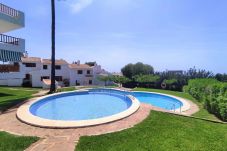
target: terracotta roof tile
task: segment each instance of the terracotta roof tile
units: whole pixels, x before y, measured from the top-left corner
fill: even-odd
[[[81,65],[75,64],[69,64],[69,67],[73,69],[89,69],[93,68],[89,66],[90,65],[84,64],[79,64]]]
[[[55,60],[55,64],[58,65],[63,65],[68,64],[68,62],[62,59],[58,60]],[[42,59],[42,63],[45,64],[51,64],[51,59]]]
[[[22,62],[26,63],[33,62],[41,62],[41,58],[35,57],[23,57],[21,58]]]

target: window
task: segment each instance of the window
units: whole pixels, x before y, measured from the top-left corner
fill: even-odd
[[[48,69],[48,65],[43,65],[43,69],[45,70]]]
[[[89,80],[89,85],[92,85],[92,80]]]
[[[56,65],[55,68],[57,70],[61,70],[61,66],[60,65]]]
[[[63,81],[62,78],[62,76],[55,76],[55,80],[59,82],[62,81]]]
[[[36,63],[22,63],[27,67],[36,67]]]
[[[44,79],[49,79],[49,76],[42,76],[41,79],[42,82],[43,80]]]
[[[78,70],[77,73],[79,74],[83,74],[83,70]]]
[[[89,70],[87,70],[87,74],[91,74],[91,71]]]

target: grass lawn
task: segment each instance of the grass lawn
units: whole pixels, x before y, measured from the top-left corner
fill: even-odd
[[[111,85],[109,86],[83,86],[77,87],[77,89],[81,89],[92,88],[116,88],[118,86],[116,85]]]
[[[203,120],[190,118],[188,117],[183,117],[160,112],[152,111],[149,117],[141,123],[130,129],[119,132],[97,136],[85,137],[81,137],[77,146],[76,150],[79,151],[143,151],[190,151],[227,151],[227,125],[205,121]]]
[[[165,90],[156,89],[140,88],[135,88],[134,91],[144,91],[155,92],[168,94],[184,98],[190,100],[196,104],[197,104],[200,110],[196,113],[192,115],[200,118],[205,118],[207,119],[220,121],[215,115],[211,114],[205,109],[203,108],[203,104],[195,99],[189,94],[182,92],[173,91]]]
[[[10,134],[9,134],[5,132],[0,132],[0,151],[22,151],[26,149],[28,147],[33,143],[37,141],[39,139],[36,137],[29,137],[17,136]]]
[[[23,101],[32,97],[32,94],[36,93],[41,89],[33,88],[29,88],[13,87],[0,87],[0,111],[2,111],[6,110],[11,107],[12,107]]]
[[[57,89],[57,92],[62,92],[73,91],[77,89],[74,87],[65,87]]]
[[[35,88],[31,88],[11,87],[0,87],[0,111],[4,111],[11,107],[12,107],[32,97],[32,94],[37,93],[40,89]],[[5,132],[0,132],[0,151],[22,151],[28,147],[33,143],[37,141],[39,139],[36,137],[25,137],[12,135]]]

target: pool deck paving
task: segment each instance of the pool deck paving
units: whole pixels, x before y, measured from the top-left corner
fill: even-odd
[[[71,151],[75,150],[76,145],[79,140],[80,136],[87,136],[104,134],[119,131],[130,128],[146,119],[150,113],[151,110],[153,110],[165,112],[170,112],[147,104],[141,103],[140,108],[133,114],[123,119],[113,122],[94,126],[78,128],[62,129],[58,129],[42,128],[29,125],[22,122],[16,117],[17,108],[11,109],[1,114],[0,115],[0,131],[4,131],[8,132],[12,134],[27,136],[35,136],[40,137],[40,140],[30,146],[26,151],[63,151],[61,150]],[[190,110],[184,112],[183,115],[190,115],[198,111],[199,109],[197,105],[190,101],[188,101],[191,107]],[[35,98],[28,100],[29,102],[37,98]]]
[[[36,127],[23,123],[17,119],[16,114],[17,109],[13,109],[6,112],[0,115],[0,131],[5,131],[13,134],[27,136],[36,136],[41,138],[40,140],[29,147],[26,151],[63,151],[61,150],[73,151],[81,135],[82,136],[86,136],[97,135],[114,132],[119,131],[130,128],[144,120],[149,114],[151,109],[151,105],[141,103],[140,108],[133,114],[125,118],[118,121],[113,122],[95,126],[79,128],[63,129],[52,129]]]

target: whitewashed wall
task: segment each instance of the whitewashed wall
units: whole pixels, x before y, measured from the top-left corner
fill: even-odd
[[[93,83],[93,77],[86,77],[87,73],[87,70],[90,70],[91,75],[93,75],[93,70],[91,69],[71,69],[70,72],[70,86],[75,86],[76,84],[76,80],[79,84],[80,82],[80,85],[89,85],[89,80],[92,80]],[[83,72],[83,74],[78,74],[78,70],[82,70]]]

